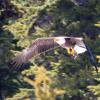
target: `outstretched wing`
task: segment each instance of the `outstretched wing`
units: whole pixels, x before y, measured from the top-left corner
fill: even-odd
[[[38,38],[40,39],[36,39],[36,41],[27,48],[23,50],[21,54],[20,54],[16,57],[14,58],[12,64],[13,62],[14,66],[20,66],[24,63],[26,63],[29,59],[38,55],[42,53],[50,50],[55,48],[55,47],[59,46],[55,41],[54,43],[54,38]]]

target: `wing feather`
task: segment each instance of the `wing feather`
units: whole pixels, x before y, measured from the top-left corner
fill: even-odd
[[[55,41],[54,43],[54,38],[45,38],[47,39],[43,38],[38,38],[40,39],[36,39],[36,41],[27,48],[22,51],[21,54],[20,54],[16,57],[14,58],[12,64],[13,62],[14,66],[20,66],[24,63],[25,63],[30,59],[33,57],[34,57],[42,53],[50,50],[54,48],[59,46],[59,43],[58,45]]]

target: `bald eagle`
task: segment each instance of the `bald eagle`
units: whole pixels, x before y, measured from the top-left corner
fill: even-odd
[[[61,47],[66,49],[69,55],[71,55],[76,58],[78,54],[85,53],[83,52],[87,51],[86,47],[83,41],[83,38],[79,37],[51,37],[47,38],[37,38],[30,46],[25,49],[18,55],[14,58],[12,62],[14,65],[15,66],[20,66],[25,63],[30,59],[33,57],[35,57],[40,54],[44,52],[50,51],[51,50],[57,47]]]

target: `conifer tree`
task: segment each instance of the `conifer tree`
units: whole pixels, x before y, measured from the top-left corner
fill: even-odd
[[[90,63],[89,58],[87,54],[81,55],[75,60],[74,60],[67,54],[66,50],[58,48],[49,52],[44,53],[37,57],[30,60],[29,62],[30,64],[26,70],[27,65],[23,66],[23,68],[15,69],[11,70],[12,66],[7,63],[16,56],[20,52],[25,48],[31,44],[36,38],[44,37],[57,36],[79,36],[84,37],[84,39],[87,44],[91,49],[94,55],[98,60],[99,54],[99,31],[100,33],[97,23],[100,19],[99,17],[100,13],[100,0],[84,0],[84,2],[81,0],[77,1],[77,0],[24,0],[1,0],[0,9],[0,51],[0,65],[0,90],[1,100],[28,100],[36,99],[38,96],[39,100],[44,100],[44,94],[46,93],[46,97],[45,100],[57,99],[64,100],[77,100],[86,99],[91,100],[91,98],[95,100],[96,98],[93,87],[88,86],[94,84],[94,85],[98,84],[99,79],[95,79],[97,75],[92,64]],[[39,79],[39,88],[37,85],[31,84],[31,82],[36,83]],[[99,97],[100,90],[96,95]],[[37,72],[42,69],[41,74]],[[42,90],[46,88],[47,92]],[[41,80],[40,78],[38,75],[41,75]],[[42,77],[43,74],[46,77]],[[45,71],[45,74],[42,73]],[[41,92],[41,95],[38,94]],[[52,98],[49,96],[52,95]],[[54,93],[55,95],[51,94]]]

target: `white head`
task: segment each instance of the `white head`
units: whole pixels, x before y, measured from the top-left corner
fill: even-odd
[[[83,53],[88,50],[86,48],[85,46],[83,47],[81,47],[77,45],[75,45],[74,49],[78,55],[79,54]]]
[[[60,45],[64,44],[66,42],[64,38],[65,37],[58,37],[53,40],[58,43]]]

